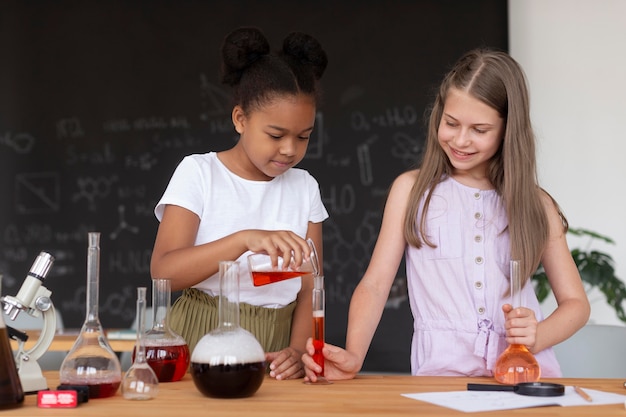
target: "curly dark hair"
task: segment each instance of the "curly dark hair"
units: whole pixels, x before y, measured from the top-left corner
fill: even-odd
[[[281,50],[273,53],[265,36],[257,27],[243,27],[235,30],[225,37],[222,47],[221,81],[225,84],[232,87],[234,104],[240,105],[246,113],[275,98],[280,95],[308,94],[318,102],[320,98],[318,82],[325,70],[328,62],[327,56],[318,41],[310,35],[298,32],[290,33],[284,40]]]

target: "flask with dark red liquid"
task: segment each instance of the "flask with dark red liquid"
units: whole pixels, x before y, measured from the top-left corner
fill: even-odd
[[[100,232],[91,232],[87,235],[89,240],[87,266],[87,277],[86,318],[79,335],[72,348],[63,361],[59,373],[61,385],[85,385],[89,387],[89,399],[109,397],[115,395],[121,383],[122,375],[120,362],[117,356],[110,346],[104,332],[98,316],[99,265],[100,257]]]
[[[201,338],[192,353],[190,371],[196,387],[204,396],[219,398],[238,398],[251,396],[259,389],[265,376],[265,353],[257,339],[248,331],[240,327],[239,320],[239,263],[235,261],[222,261],[219,266],[220,286],[219,311],[218,312],[219,326]]]
[[[190,355],[189,348],[183,337],[172,330],[168,324],[171,299],[171,283],[169,279],[155,278],[153,282],[152,302],[153,310],[153,325],[144,335],[143,339],[146,353],[146,360],[157,376],[159,382],[170,382],[179,381],[185,374],[189,366]]]
[[[19,407],[23,404],[24,398],[24,394],[11,347],[6,326],[4,321],[2,312],[0,310],[0,410],[10,409]],[[2,276],[0,273],[0,294],[1,292],[1,286]]]

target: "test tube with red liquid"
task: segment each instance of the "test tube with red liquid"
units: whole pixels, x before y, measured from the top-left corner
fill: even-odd
[[[312,304],[313,336],[313,342],[314,350],[313,359],[323,369],[317,376],[317,381],[313,384],[328,384],[332,383],[324,377],[324,357],[322,351],[325,341],[324,335],[325,321],[325,303],[324,280],[324,275],[316,275],[314,278],[314,288],[312,294]],[[313,382],[307,381],[309,384]]]

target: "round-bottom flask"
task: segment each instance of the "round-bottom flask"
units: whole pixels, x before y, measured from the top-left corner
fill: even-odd
[[[251,396],[259,389],[265,377],[265,356],[263,348],[254,336],[239,325],[239,263],[234,261],[222,261],[219,266],[220,286],[219,311],[219,326],[215,329],[201,338],[192,353],[190,370],[195,385],[200,392],[206,396],[220,398],[238,398]]]
[[[158,392],[158,379],[153,370],[146,361],[145,352],[145,347],[143,342],[146,301],[146,287],[138,287],[137,290],[138,295],[137,300],[137,337],[135,349],[135,357],[131,366],[124,376],[122,383],[122,393],[125,398],[131,400],[149,400],[155,397]]]
[[[62,362],[59,373],[61,385],[88,385],[90,399],[109,397],[115,395],[121,383],[122,377],[121,366],[118,358],[111,348],[105,335],[98,314],[99,257],[100,252],[99,241],[100,233],[90,231],[89,240],[87,270],[87,297],[86,301],[87,315],[78,337],[70,351]]]
[[[541,370],[539,365],[534,356],[524,345],[517,344],[513,344],[508,346],[498,359],[494,373],[494,376],[497,381],[503,384],[513,385],[525,382],[535,382],[539,380],[541,375]]]
[[[539,380],[541,375],[541,369],[534,355],[529,351],[525,345],[517,344],[511,344],[507,348],[497,359],[494,373],[494,377],[499,383],[512,385],[525,382],[535,382]],[[511,303],[514,308],[522,306],[521,297],[522,288],[520,274],[520,266],[518,260],[512,260],[510,264],[511,271],[510,272]]]
[[[157,376],[159,382],[172,382],[181,380],[189,368],[190,354],[189,348],[183,337],[173,331],[168,324],[171,299],[171,283],[169,279],[158,279],[153,279],[152,304],[153,308],[153,324],[151,329],[146,332],[143,338],[146,354],[146,360]]]

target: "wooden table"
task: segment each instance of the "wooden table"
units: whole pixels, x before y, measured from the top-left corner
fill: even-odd
[[[70,329],[60,333],[56,333],[48,351],[70,351],[80,331],[79,329]],[[120,329],[110,329],[104,331],[107,335],[107,339],[113,351],[118,352],[128,352],[133,350],[136,342],[135,338],[121,338],[109,337],[108,334],[112,332],[120,332]],[[28,341],[25,344],[25,349],[30,349],[38,340],[40,332],[39,330],[25,330],[29,337]],[[11,346],[14,351],[18,346],[17,341],[11,340]]]
[[[252,397],[241,399],[215,399],[204,397],[195,387],[191,377],[188,373],[181,381],[160,384],[157,398],[147,401],[132,401],[124,399],[120,389],[114,397],[91,400],[72,409],[45,409],[37,407],[36,395],[27,395],[23,407],[0,412],[1,416],[108,417],[140,416],[147,415],[154,417],[231,416],[235,417],[260,416],[272,417],[285,416],[305,417],[310,416],[417,416],[421,417],[438,416],[539,416],[544,417],[575,416],[626,416],[625,404],[571,407],[545,407],[478,413],[465,413],[400,396],[404,393],[454,391],[465,390],[468,382],[494,383],[492,378],[441,377],[414,377],[406,375],[359,375],[355,380],[337,381],[332,385],[318,386],[303,385],[302,380],[277,381],[268,377]],[[546,381],[622,394],[626,394],[622,379],[546,379]],[[58,383],[58,372],[44,372],[50,387],[56,387]]]

